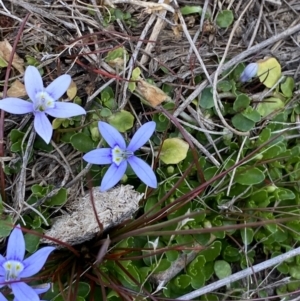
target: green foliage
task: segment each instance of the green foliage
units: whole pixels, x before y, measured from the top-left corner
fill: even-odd
[[[202,7],[198,6],[185,6],[180,9],[180,10],[183,16],[184,15],[188,15],[196,13],[201,14],[202,12]]]
[[[108,117],[108,122],[113,126],[120,132],[123,133],[132,128],[133,127],[134,117],[130,112],[123,110],[121,111],[116,113]]]
[[[216,23],[219,27],[224,28],[228,28],[232,23],[234,19],[234,16],[232,11],[230,10],[222,10],[224,11],[220,11],[217,16]]]
[[[186,158],[189,147],[188,143],[183,140],[179,138],[167,138],[163,143],[160,154],[160,159],[166,164],[176,164],[182,161]]]

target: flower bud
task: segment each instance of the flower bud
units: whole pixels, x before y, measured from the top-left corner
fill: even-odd
[[[256,63],[250,63],[250,64],[246,66],[246,67],[242,73],[240,77],[240,81],[242,82],[246,82],[257,75],[258,68],[258,64]]]

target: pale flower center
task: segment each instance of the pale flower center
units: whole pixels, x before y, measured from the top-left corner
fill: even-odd
[[[37,111],[41,111],[41,112],[45,111],[50,108],[54,108],[55,106],[55,101],[47,92],[43,91],[42,92],[38,92],[35,97],[35,101],[34,103],[36,112]]]
[[[4,270],[5,268],[5,281],[17,280],[19,276],[20,272],[22,272],[24,268],[23,264],[21,262],[14,260],[7,260],[3,265]]]
[[[118,166],[120,165],[123,160],[127,160],[127,158],[133,155],[133,152],[126,150],[122,150],[119,146],[115,146],[112,150],[112,161]]]

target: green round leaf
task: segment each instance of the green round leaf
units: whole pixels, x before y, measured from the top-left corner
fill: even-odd
[[[209,109],[214,107],[214,103],[213,96],[211,89],[212,88],[207,88],[203,89],[200,99],[199,105],[203,108],[205,109]]]
[[[239,113],[234,116],[233,116],[232,120],[231,120],[234,127],[238,130],[246,132],[250,130],[255,126],[255,122],[247,118],[240,113]]]
[[[282,93],[284,94],[284,96],[288,97],[292,97],[293,95],[294,85],[295,87],[294,79],[291,77],[286,77],[285,81],[280,85]]]
[[[132,80],[136,80],[140,77],[141,73],[141,71],[139,67],[137,67],[132,71],[131,78]]]
[[[56,195],[55,195],[48,200],[47,199],[46,204],[52,207],[53,206],[60,206],[66,203],[67,199],[67,190],[65,188],[61,188]]]
[[[300,271],[299,266],[291,266],[290,268],[290,272],[289,270],[291,276],[296,279],[299,280],[300,280]]]
[[[263,118],[269,115],[278,110],[278,111],[283,108],[284,108],[284,103],[281,99],[273,97],[267,99],[265,99],[265,102],[263,101],[259,103],[257,107],[257,110]]]
[[[29,253],[33,253],[37,250],[39,246],[40,238],[39,236],[32,233],[26,233],[24,236],[26,249]],[[43,233],[42,229],[35,229],[35,231],[40,232],[38,233]]]
[[[248,245],[252,243],[254,234],[253,229],[249,228],[244,228],[246,229],[241,229],[240,231],[241,235],[244,245]]]
[[[216,20],[216,24],[220,27],[222,28],[226,28],[230,26],[232,23],[234,19],[233,12],[230,10],[224,10],[219,12]]]
[[[243,94],[239,94],[241,95],[238,95],[235,101],[234,100],[233,108],[236,112],[240,112],[242,110],[246,109],[249,105],[251,100],[250,99],[247,95]]]
[[[75,149],[81,152],[85,152],[84,153],[88,152],[92,150],[96,147],[96,143],[90,137],[85,134],[82,133],[78,133],[71,136],[70,142]]]
[[[25,134],[25,133],[20,131],[16,129],[12,129],[10,133],[9,134],[10,139],[12,143],[16,142],[23,139],[23,138]]]
[[[166,164],[176,164],[180,162],[186,158],[189,147],[188,143],[183,140],[179,138],[169,138],[164,141],[163,144],[160,155],[160,159]]]
[[[108,122],[113,126],[120,132],[124,133],[125,132],[133,127],[134,117],[130,112],[123,110],[121,111],[116,113],[108,117]]]
[[[257,121],[258,123],[261,119],[261,117],[259,113],[251,107],[250,106],[248,107],[242,112],[241,113],[243,116],[252,121],[256,123]]]
[[[245,168],[239,167],[241,168],[237,168],[237,171],[235,179],[236,182],[243,185],[251,185],[258,184],[264,181],[265,177],[265,175],[260,169],[256,168]]]
[[[190,285],[191,281],[191,277],[188,275],[181,275],[179,276],[174,279],[174,283],[177,287],[182,289],[186,288]]]
[[[216,276],[220,279],[223,279],[231,275],[232,273],[231,267],[229,263],[223,260],[219,260],[215,262],[214,267],[215,272]]]
[[[7,237],[10,233],[13,227],[13,223],[12,218],[11,216],[8,216],[4,219],[0,219],[0,237]]]
[[[198,6],[185,6],[180,9],[180,10],[182,14],[183,15],[187,15],[197,13],[201,14],[202,12],[202,7]]]

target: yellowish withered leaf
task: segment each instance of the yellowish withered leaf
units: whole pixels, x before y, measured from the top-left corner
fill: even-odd
[[[167,138],[163,143],[162,148],[160,154],[160,159],[166,164],[177,164],[186,158],[189,147],[189,144],[183,140],[179,138]]]
[[[27,95],[24,84],[19,81],[20,80],[15,80],[12,84],[10,88],[7,91],[7,96],[12,97],[23,97]]]
[[[12,51],[12,47],[9,42],[5,39],[5,40],[0,42],[0,57],[7,62],[9,62],[10,56]],[[13,58],[12,65],[20,74],[24,73],[24,60],[21,58],[15,53]]]
[[[162,102],[166,101],[170,101],[170,97],[157,87],[144,81],[145,80],[140,79],[138,82],[136,90],[152,107],[155,107],[161,104]]]
[[[259,79],[266,87],[271,88],[277,83],[281,76],[281,66],[278,61],[274,58],[267,58],[262,60],[257,61],[258,67],[258,72],[257,72]]]
[[[77,87],[76,83],[72,80],[70,85],[67,91],[67,95],[70,100],[72,100],[77,94]]]

